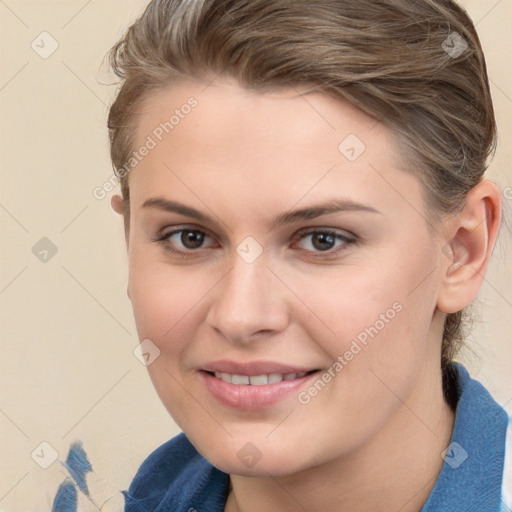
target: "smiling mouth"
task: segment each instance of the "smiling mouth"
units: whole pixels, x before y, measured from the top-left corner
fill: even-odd
[[[312,370],[302,367],[295,368],[275,363],[253,363],[249,365],[237,364],[226,362],[218,362],[198,372],[206,388],[214,398],[225,406],[243,411],[256,411],[271,407],[299,392],[302,387],[307,385],[321,370],[316,369]],[[229,373],[225,370],[230,370],[237,373]]]
[[[209,375],[213,376],[222,381],[231,384],[242,386],[260,386],[279,383],[283,381],[293,381],[310,375],[320,370],[313,370],[306,372],[281,374],[282,373],[274,373],[258,375],[250,375],[232,374],[221,372],[214,372],[206,371]]]

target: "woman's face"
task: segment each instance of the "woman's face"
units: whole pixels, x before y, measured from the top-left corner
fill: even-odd
[[[186,82],[149,97],[141,110],[135,143],[140,160],[130,176],[129,290],[140,340],[148,340],[149,374],[164,405],[198,450],[220,469],[230,473],[254,475],[294,473],[364,449],[401,421],[419,421],[410,411],[421,411],[426,391],[438,382],[442,321],[435,308],[443,269],[442,239],[430,231],[421,186],[416,177],[399,169],[395,144],[388,129],[349,104],[320,93],[299,96],[294,88],[266,94],[246,91],[233,82],[218,79],[210,85]]]

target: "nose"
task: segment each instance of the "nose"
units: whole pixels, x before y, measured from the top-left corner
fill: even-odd
[[[262,259],[249,264],[235,254],[233,267],[221,282],[213,290],[212,301],[206,320],[209,326],[231,343],[244,344],[249,343],[261,338],[267,338],[285,330],[289,322],[289,313],[283,286]]]

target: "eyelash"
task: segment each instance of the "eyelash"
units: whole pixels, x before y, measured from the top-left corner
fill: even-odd
[[[303,250],[303,251],[316,257],[321,257],[325,258],[337,256],[339,252],[346,250],[349,245],[355,244],[357,240],[354,236],[350,236],[340,233],[335,230],[323,228],[313,228],[315,229],[310,229],[297,233],[293,239],[294,243],[304,240],[308,236],[320,235],[333,236],[336,242],[340,241],[344,243],[334,248],[324,251],[315,251]]]
[[[187,227],[185,226],[160,235],[152,239],[152,241],[160,245],[167,251],[180,256],[184,258],[190,258],[197,257],[197,254],[201,248],[194,250],[191,249],[187,250],[181,250],[177,249],[167,242],[173,235],[185,232],[190,231],[198,232],[204,234],[207,238],[212,238],[208,233],[203,230],[199,229],[195,227]]]
[[[356,237],[351,237],[340,233],[332,229],[316,228],[296,233],[292,240],[294,244],[304,239],[309,236],[320,235],[334,236],[337,241],[343,241],[342,245],[336,248],[323,251],[318,251],[302,250],[315,257],[324,258],[331,257],[346,249],[350,245],[357,243]],[[211,239],[213,238],[204,230],[193,227],[187,227],[185,226],[160,235],[151,239],[155,243],[162,245],[165,250],[184,258],[190,258],[197,257],[198,253],[202,248],[195,249],[181,250],[177,249],[167,242],[174,235],[188,231],[192,231],[200,233]]]

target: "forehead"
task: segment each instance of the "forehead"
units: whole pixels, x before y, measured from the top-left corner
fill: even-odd
[[[208,147],[217,143],[219,149],[225,146],[222,142],[227,142],[256,147],[256,143],[268,146],[279,143],[295,149],[334,149],[336,156],[340,137],[351,133],[374,144],[390,135],[384,126],[346,101],[323,92],[308,91],[312,88],[301,86],[280,89],[268,92],[260,92],[244,88],[234,81],[225,79],[218,79],[207,85],[193,81],[182,82],[154,93],[145,100],[139,110],[136,129],[136,142],[141,144],[146,136],[153,134],[160,143],[162,138],[172,145],[172,138],[186,137],[200,139],[203,146]]]
[[[257,209],[277,204],[283,208],[306,197],[311,200],[320,199],[328,192],[354,199],[377,200],[379,196],[397,202],[397,190],[403,188],[414,202],[414,189],[421,196],[418,181],[410,174],[399,170],[400,160],[392,132],[382,124],[345,101],[320,92],[301,94],[306,88],[290,88],[262,93],[245,89],[233,82],[218,79],[208,86],[195,82],[183,82],[158,92],[146,99],[139,112],[134,149],[148,145],[152,147],[137,165],[137,169],[130,176],[131,197],[141,204],[147,196],[178,192],[193,197],[193,191],[227,202],[232,201],[234,192],[244,199],[248,212],[253,203]]]

